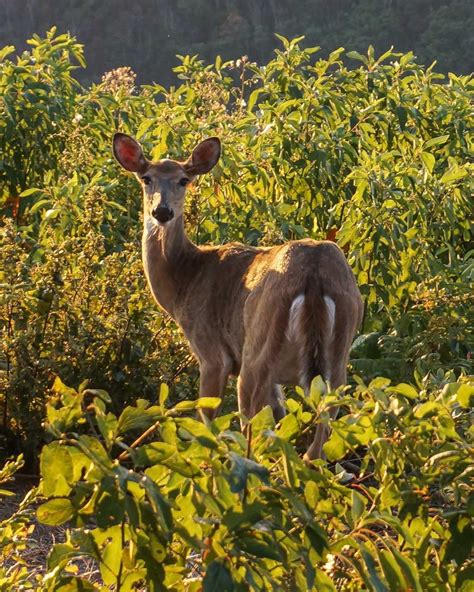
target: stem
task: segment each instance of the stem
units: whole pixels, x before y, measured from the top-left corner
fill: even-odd
[[[118,572],[117,577],[117,592],[120,592],[121,588],[121,583],[124,565],[123,564],[123,551],[125,543],[125,517],[122,521],[121,526],[121,558]]]
[[[246,458],[249,459],[250,457],[251,452],[252,436],[252,425],[249,423],[247,426],[247,443]],[[243,493],[242,500],[242,504],[244,505],[246,501],[248,493],[248,488],[246,483]]]
[[[12,318],[13,304],[8,304],[8,315],[7,336],[11,339],[13,335],[12,322]],[[8,407],[9,400],[8,397],[8,389],[5,393],[3,413],[3,426],[6,430],[7,425]],[[6,363],[7,367],[6,371],[7,375],[7,382],[10,386],[10,368],[11,364],[10,360],[9,345],[6,348]]]
[[[33,379],[36,380],[40,365],[41,356],[42,350],[42,346],[44,342],[47,327],[54,300],[54,294],[50,302],[48,310],[46,314],[42,329],[41,336],[40,344],[37,355],[38,357],[33,374]]]
[[[130,316],[128,316],[124,332],[121,341],[118,355],[117,364],[118,365],[121,363],[125,344],[125,341],[128,334],[129,328],[131,323],[131,319]]]
[[[158,420],[144,432],[130,445],[129,449],[121,453],[118,458],[119,461],[123,461],[130,456],[130,449],[134,449],[138,446],[152,433],[160,426],[160,421]]]
[[[378,228],[374,238],[373,248],[370,256],[369,265],[367,273],[367,283],[370,291],[371,280],[371,276],[374,258],[378,246],[379,236]],[[367,302],[368,296],[364,300],[364,307],[361,328],[363,334],[365,330],[365,324],[367,313]]]

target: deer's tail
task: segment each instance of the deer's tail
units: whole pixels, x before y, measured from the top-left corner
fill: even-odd
[[[318,286],[310,285],[306,287],[299,317],[301,346],[300,344],[300,382],[305,391],[309,389],[313,378],[320,374],[326,381],[331,381],[330,371],[331,367],[332,347],[336,317],[336,305],[335,300],[324,294]]]

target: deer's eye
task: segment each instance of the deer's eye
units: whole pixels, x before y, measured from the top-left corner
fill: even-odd
[[[184,187],[187,186],[190,181],[189,179],[184,177],[185,178],[180,179],[178,183],[179,185]]]
[[[145,185],[150,185],[151,181],[151,178],[148,176],[144,176],[143,178],[142,176],[142,180],[144,184]]]

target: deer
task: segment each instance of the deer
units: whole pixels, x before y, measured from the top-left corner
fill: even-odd
[[[222,397],[229,377],[237,376],[238,407],[241,418],[249,419],[269,404],[277,423],[285,416],[285,409],[282,385],[299,385],[308,393],[313,379],[320,374],[333,390],[345,384],[350,346],[362,318],[362,301],[353,273],[341,249],[333,241],[295,240],[271,247],[256,247],[234,242],[216,246],[194,244],[186,234],[183,217],[186,190],[197,177],[211,171],[221,156],[221,141],[215,136],[200,141],[186,160],[161,159],[153,162],[146,158],[139,142],[129,135],[118,132],[113,137],[113,154],[120,165],[127,171],[135,174],[142,186],[143,208],[142,259],[147,283],[155,301],[181,328],[199,365],[199,397]],[[312,442],[303,458],[310,460],[324,457],[323,446],[329,436],[329,426],[319,422]],[[212,420],[218,411],[206,407],[202,415]],[[338,410],[336,406],[329,410],[333,420]]]

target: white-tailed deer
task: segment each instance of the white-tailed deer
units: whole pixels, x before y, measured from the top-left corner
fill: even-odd
[[[249,419],[268,403],[278,421],[285,413],[281,384],[300,385],[307,391],[314,377],[320,374],[335,388],[345,383],[349,349],[361,317],[361,298],[352,272],[342,252],[333,242],[300,240],[273,247],[259,248],[233,243],[217,246],[196,246],[187,236],[184,229],[183,214],[186,187],[196,176],[210,171],[220,158],[220,141],[216,138],[206,139],[197,146],[188,160],[182,162],[167,159],[151,162],[146,159],[138,142],[126,134],[118,133],[114,136],[113,149],[116,159],[128,171],[135,173],[143,186],[144,222],[142,245],[143,265],[150,289],[156,301],[181,327],[200,365],[200,396],[221,397],[230,374],[238,376],[238,409]],[[328,436],[326,427],[320,424],[317,428],[315,438],[307,452],[309,458],[322,457],[322,447]],[[208,410],[207,415],[212,417],[215,412]]]

